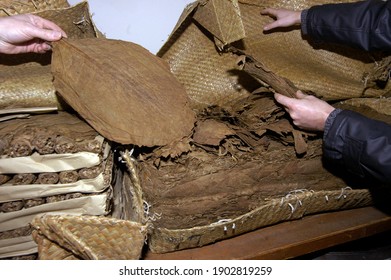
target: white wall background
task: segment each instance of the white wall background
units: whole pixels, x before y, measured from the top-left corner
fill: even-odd
[[[89,5],[93,20],[98,29],[105,34],[107,38],[114,39],[119,39],[133,42],[139,44],[155,54],[168,38],[186,5],[195,1],[193,0],[100,0],[88,0]],[[83,1],[81,0],[68,0],[69,5],[73,5]]]

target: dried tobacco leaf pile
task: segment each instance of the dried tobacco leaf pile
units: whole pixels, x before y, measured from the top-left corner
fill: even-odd
[[[287,8],[305,8],[323,1],[272,1],[240,0],[236,1],[210,0],[194,2],[186,8],[173,33],[158,54],[169,63],[174,74],[185,86],[190,98],[192,108],[197,112],[197,120],[193,135],[187,139],[151,152],[142,152],[138,155],[140,176],[146,217],[153,226],[149,242],[150,251],[161,253],[200,246],[276,223],[324,211],[333,211],[364,206],[374,203],[374,194],[378,189],[385,197],[389,197],[389,192],[385,191],[376,183],[357,182],[346,173],[340,173],[322,160],[322,135],[303,132],[293,127],[287,116],[275,105],[271,93],[275,91],[291,94],[300,89],[321,96],[330,101],[367,97],[360,107],[357,102],[351,102],[349,108],[389,122],[390,108],[387,104],[380,114],[374,111],[377,98],[389,92],[389,85],[371,87],[363,81],[363,75],[376,66],[366,53],[332,45],[316,45],[301,38],[299,29],[283,33],[262,34],[261,29],[270,18],[259,15],[262,9],[272,6]],[[377,59],[382,59],[384,54],[372,54]],[[335,106],[348,106],[344,102]]]
[[[208,108],[198,115],[195,131],[192,137],[173,146],[138,155],[139,160],[138,169],[142,188],[146,218],[153,226],[148,245],[151,251],[160,253],[201,246],[262,227],[316,213],[361,207],[373,204],[380,197],[390,197],[390,192],[375,183],[358,182],[347,174],[338,172],[323,162],[322,155],[322,136],[318,134],[309,134],[295,129],[281,110],[274,102],[271,93],[267,91],[241,100],[232,105],[230,111],[218,107]],[[343,103],[336,106],[348,108],[391,123],[390,117],[365,106]],[[302,152],[298,153],[298,141]]]

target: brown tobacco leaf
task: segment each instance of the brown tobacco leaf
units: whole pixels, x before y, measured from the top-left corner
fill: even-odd
[[[81,115],[91,126],[108,139],[123,144],[133,144],[141,146],[163,146],[191,134],[195,120],[195,115],[188,104],[188,97],[184,88],[172,74],[166,62],[151,53],[139,45],[129,42],[114,40],[93,38],[73,40],[65,39],[54,44],[52,63],[52,70],[54,77],[54,85],[56,89],[69,105]]]
[[[235,131],[229,128],[225,123],[219,122],[215,120],[210,119],[198,122],[193,136],[193,140],[197,143],[203,145],[207,145],[218,146],[220,143],[226,136],[235,134]]]
[[[277,122],[272,124],[267,125],[262,128],[263,130],[267,129],[272,131],[276,133],[287,140],[286,137],[287,133],[288,135],[292,134],[295,147],[295,150],[298,155],[302,155],[306,153],[308,149],[308,145],[303,135],[312,135],[298,130],[297,130],[291,125],[289,121],[285,119],[282,119]]]
[[[239,58],[237,63],[240,68],[247,73],[257,80],[262,84],[265,83],[271,87],[274,91],[280,93],[289,97],[295,97],[295,93],[299,90],[293,83],[293,82],[287,79],[276,74],[269,69],[261,62],[248,55],[246,55],[239,51],[236,51],[242,54]]]

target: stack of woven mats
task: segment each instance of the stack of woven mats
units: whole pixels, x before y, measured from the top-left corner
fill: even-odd
[[[172,94],[164,92],[171,101],[164,103],[157,97],[132,96],[137,99],[160,104],[148,112],[148,119],[169,114],[170,104],[176,114],[160,121],[168,128],[182,122],[187,126],[170,139],[154,134],[152,129],[145,127],[147,133],[128,141],[118,138],[113,128],[107,132],[96,110],[84,102],[86,97],[81,95],[79,104],[75,95],[64,94],[68,105],[78,112],[83,119],[111,143],[115,159],[113,165],[113,197],[109,213],[98,215],[72,215],[53,213],[36,216],[31,223],[41,259],[142,259],[143,246],[157,254],[201,246],[284,221],[297,219],[320,212],[335,211],[372,205],[389,198],[389,191],[379,183],[361,181],[322,163],[322,135],[299,130],[291,124],[287,115],[274,101],[272,94],[276,88],[259,78],[258,71],[266,70],[291,86],[316,95],[340,107],[355,110],[390,123],[391,105],[389,95],[387,54],[367,53],[339,46],[303,40],[299,30],[262,34],[262,26],[271,19],[260,15],[260,11],[267,7],[281,7],[299,9],[323,3],[319,1],[204,0],[192,3],[184,11],[169,39],[158,54],[168,65],[173,75],[183,85],[188,101],[172,98]],[[69,42],[77,52],[99,53],[99,43],[86,50],[81,42]],[[64,93],[69,89],[57,80],[55,71],[54,83]],[[137,103],[137,112],[142,113],[146,103]],[[142,130],[132,129],[131,134],[142,134]],[[133,100],[125,104],[131,112]],[[99,93],[99,98],[114,98]],[[138,127],[141,123],[134,121],[132,125]],[[118,122],[130,121],[117,117]],[[187,112],[189,106],[194,114]]]

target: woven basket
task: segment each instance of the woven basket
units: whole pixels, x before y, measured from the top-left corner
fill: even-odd
[[[339,100],[349,98],[367,96],[380,96],[389,92],[389,84],[384,88],[367,88],[365,77],[376,65],[374,58],[380,56],[379,60],[383,57],[379,54],[369,54],[365,52],[345,47],[325,44],[321,44],[305,40],[301,36],[300,30],[294,30],[287,32],[272,32],[266,35],[261,30],[266,23],[271,21],[270,17],[260,15],[260,11],[267,7],[280,7],[294,9],[301,9],[325,2],[320,0],[282,1],[241,0],[237,1],[212,0],[195,2],[186,9],[169,39],[157,54],[168,61],[174,74],[184,84],[193,103],[193,108],[201,110],[206,107],[214,105],[225,106],[231,101],[246,96],[254,90],[260,84],[239,71],[236,63],[237,57],[230,52],[218,51],[231,44],[245,52],[266,65],[271,71],[291,81],[301,90],[310,91],[327,100]],[[226,28],[217,28],[221,26]]]
[[[80,216],[61,216],[45,215],[36,217],[33,222],[34,226],[37,230],[34,233],[34,239],[38,244],[40,249],[39,254],[41,260],[67,260],[78,259],[99,260],[140,259],[142,250],[146,236],[146,227],[134,222],[102,217]]]

